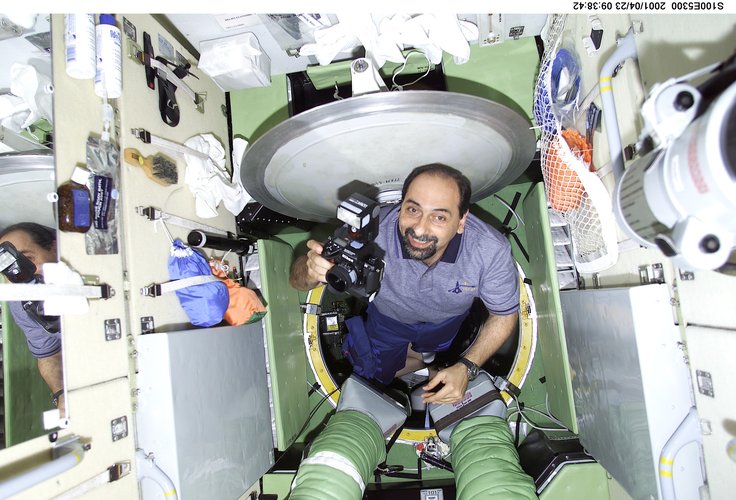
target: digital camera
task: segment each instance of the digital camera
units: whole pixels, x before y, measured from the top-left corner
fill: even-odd
[[[380,207],[378,203],[358,193],[354,193],[339,205],[337,211],[337,218],[345,223],[334,232],[323,245],[322,256],[335,264],[326,274],[328,286],[335,292],[349,294],[359,298],[367,298],[370,302],[379,290],[384,268],[383,252],[373,241],[378,233],[378,217]]]
[[[0,272],[12,283],[20,284],[36,282],[42,282],[41,277],[36,275],[37,269],[34,263],[24,255],[18,251],[12,243],[8,242],[0,243]],[[43,314],[43,305],[42,301],[25,300],[21,302],[23,308],[31,319],[49,333],[58,333],[60,330],[60,320],[59,316],[48,316]]]
[[[12,243],[6,241],[0,244],[0,271],[11,283],[29,283],[33,281],[37,270],[35,264],[24,255],[17,250]]]

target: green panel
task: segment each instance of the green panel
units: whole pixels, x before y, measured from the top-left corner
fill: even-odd
[[[278,500],[287,498],[290,491],[291,483],[295,475],[294,473],[272,473],[263,475],[263,484],[262,491],[264,495],[277,495]]]
[[[528,37],[521,39],[485,47],[472,44],[469,62],[461,65],[455,64],[451,55],[445,53],[443,64],[448,90],[482,97],[505,105],[531,120],[531,114],[533,106],[533,94],[539,61],[539,56],[534,38]]]
[[[289,117],[288,109],[287,84],[285,75],[273,76],[270,87],[255,88],[230,92],[230,100],[233,137],[242,137],[251,143],[270,129]]]
[[[545,371],[546,383],[551,412],[571,430],[577,434],[577,425],[572,394],[571,378],[563,324],[551,231],[547,210],[547,203],[543,183],[538,183],[523,202],[525,216],[525,226],[530,259],[527,276],[531,280],[538,320],[538,355],[542,355]]]
[[[8,447],[28,440],[44,434],[42,412],[52,409],[50,390],[39,373],[36,360],[31,354],[28,348],[25,336],[19,327],[15,324],[8,308],[2,303],[2,340],[4,395],[4,405],[6,444]]]
[[[332,87],[336,84],[341,85],[347,82],[351,81],[351,75],[350,68],[353,60],[346,60],[333,63],[324,66],[320,65],[307,67],[307,74],[315,89],[320,90],[330,87]]]
[[[307,362],[302,333],[302,315],[300,309],[298,292],[289,285],[288,278],[292,257],[292,249],[289,245],[273,240],[258,240],[259,262],[262,286],[261,290],[266,301],[267,314],[263,319],[266,331],[268,361],[271,372],[271,379],[277,442],[276,448],[283,451],[294,442],[308,415],[309,407],[305,378]]]
[[[536,345],[535,348],[535,356],[529,373],[522,388],[520,399],[524,404],[541,410],[545,410],[546,389],[545,384],[540,381],[544,375],[544,368],[542,358]],[[499,230],[510,211],[499,199],[492,195],[471,206],[471,212],[487,223]],[[518,238],[508,236],[512,249],[512,255],[519,264],[526,275],[530,273],[530,264],[522,249],[529,255],[529,250],[527,242],[527,226],[517,222],[516,218],[512,215],[507,225]],[[512,207],[522,221],[526,222],[527,216],[524,211],[524,206],[522,202],[534,188],[535,184],[529,181],[512,184],[498,191],[496,195]],[[518,192],[520,201],[513,207],[513,201]],[[542,422],[541,416],[537,418]]]
[[[571,464],[563,466],[539,496],[540,500],[610,500],[606,470],[599,463],[585,463],[583,464]]]
[[[523,385],[519,399],[527,407],[531,407],[541,411],[546,411],[547,390],[544,367],[542,355],[540,353],[540,342],[538,335],[534,359],[532,363],[531,368]],[[546,419],[538,414],[534,414],[533,421],[545,427]],[[516,406],[512,402],[510,406]]]
[[[520,200],[513,209],[523,222],[525,218],[522,202],[534,185],[530,181],[509,185],[488,197],[471,206],[470,211],[482,220],[497,229],[501,230],[503,221],[508,217],[509,210],[498,198],[502,200],[509,205],[513,205],[514,197],[518,194]],[[527,273],[528,262],[520,247],[527,248],[525,226],[517,221],[512,214],[510,220],[506,226],[513,231],[517,238],[507,237],[512,247],[512,255],[521,266],[523,271]]]

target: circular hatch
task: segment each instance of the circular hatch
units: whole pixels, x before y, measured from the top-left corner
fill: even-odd
[[[241,177],[245,188],[252,197],[272,210],[296,218],[319,222],[334,220],[336,206],[354,191],[384,201],[398,199],[404,179],[412,169],[420,165],[439,162],[461,170],[471,180],[472,202],[479,201],[512,182],[528,167],[536,148],[535,137],[528,120],[506,106],[478,97],[450,92],[417,90],[413,91],[375,93],[337,101],[311,109],[288,119],[268,131],[247,149],[242,160]]]
[[[304,318],[304,340],[310,366],[324,396],[329,398],[332,405],[336,408],[340,395],[339,387],[350,374],[350,364],[339,354],[343,331],[328,331],[320,317],[324,311],[336,309],[332,302],[336,297],[322,284],[308,292]],[[482,368],[492,375],[501,375],[517,387],[522,388],[533,362],[536,348],[537,325],[536,310],[530,285],[525,282],[525,277],[521,268],[517,262],[520,284],[520,311],[518,327],[509,339]],[[425,411],[414,411],[397,439],[406,442],[423,442],[426,438],[437,436],[433,428],[425,428]],[[448,351],[458,357],[471,345],[479,325],[484,318],[474,318],[474,312],[471,308],[471,315],[461,327],[456,340]],[[507,405],[511,402],[511,397],[505,393],[501,393]],[[349,310],[344,312],[349,315],[356,311]],[[444,353],[437,353],[439,358]]]

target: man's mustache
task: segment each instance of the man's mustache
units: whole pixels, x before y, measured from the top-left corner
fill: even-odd
[[[405,235],[411,237],[415,240],[422,243],[430,242],[438,242],[438,237],[431,235],[417,236],[412,228],[408,228],[405,232]]]

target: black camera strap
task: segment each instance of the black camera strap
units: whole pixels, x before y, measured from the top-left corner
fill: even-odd
[[[30,300],[22,302],[22,307],[29,317],[49,334],[55,334],[60,332],[60,316],[50,316],[44,315],[40,312],[42,307],[42,301],[33,301]]]
[[[189,71],[191,65],[187,62],[176,64],[161,56],[154,56],[153,50],[150,40],[150,36],[144,32],[144,51],[136,51],[136,57],[146,68],[146,82],[150,90],[154,88],[154,79],[158,82],[159,110],[162,120],[168,125],[174,127],[178,125],[180,118],[180,110],[176,99],[175,92],[179,87],[198,107],[204,99],[198,95],[181,80],[188,75],[198,78]]]

